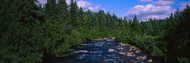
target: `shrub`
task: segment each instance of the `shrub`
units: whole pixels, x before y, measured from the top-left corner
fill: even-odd
[[[181,58],[177,57],[179,63],[189,63],[189,60],[188,59],[184,57],[179,57]]]

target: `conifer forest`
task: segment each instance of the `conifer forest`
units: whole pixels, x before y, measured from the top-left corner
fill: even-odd
[[[153,60],[158,60],[164,63],[189,63],[190,59],[190,7],[187,3],[185,10],[179,11],[178,9],[167,18],[165,19],[161,19],[151,18],[145,21],[141,21],[134,15],[133,19],[127,19],[126,17],[122,18],[117,17],[114,13],[106,12],[103,10],[99,10],[98,12],[94,12],[89,10],[85,12],[82,8],[78,7],[76,1],[71,0],[70,6],[69,4],[68,6],[65,0],[58,0],[58,2],[55,0],[47,0],[47,3],[43,6],[36,0],[0,0],[0,63],[45,63],[46,60],[54,58],[63,58],[67,56],[72,51],[74,47],[86,41],[91,41],[95,39],[104,38],[108,38],[115,37],[115,41],[133,45],[139,48],[151,56]]]

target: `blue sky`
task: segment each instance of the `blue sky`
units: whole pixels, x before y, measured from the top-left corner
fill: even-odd
[[[138,4],[139,4],[138,0],[86,0],[84,1],[92,2],[94,4],[101,5],[102,8],[106,9],[106,11],[108,11],[112,13],[114,12],[118,17],[123,17],[126,12],[131,8]],[[77,0],[80,1],[82,0]]]
[[[171,13],[175,11],[175,9],[180,8],[178,9],[182,10],[184,9],[186,4],[189,3],[190,5],[190,1],[188,0],[76,0],[79,7],[82,7],[84,11],[88,10],[89,9],[92,11],[96,12],[101,9],[105,11],[106,12],[114,13],[119,17],[127,17],[127,19],[131,19],[135,15],[137,15],[137,18],[141,20],[146,20],[150,18],[164,19],[168,17]],[[46,0],[39,0],[40,3],[45,4],[46,2]],[[69,5],[70,1],[71,0],[66,0]]]

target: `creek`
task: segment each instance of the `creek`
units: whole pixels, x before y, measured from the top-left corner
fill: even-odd
[[[82,44],[80,44],[74,47],[74,49],[69,55],[64,58],[66,59],[63,59],[55,60],[54,63],[129,63],[133,62],[138,63],[147,63],[152,60],[149,54],[146,53],[142,51],[136,47],[128,44],[125,44],[114,41],[114,39],[107,39],[109,40],[92,41],[87,41]]]

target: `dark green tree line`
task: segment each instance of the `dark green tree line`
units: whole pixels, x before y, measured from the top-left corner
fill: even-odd
[[[126,17],[123,19],[118,17],[114,14],[109,13],[105,13],[102,9],[97,12],[93,12],[89,10],[84,12],[82,8],[78,8],[76,1],[72,0],[70,5],[67,5],[65,0],[58,0],[57,4],[55,0],[48,0],[44,7],[41,7],[38,1],[36,0],[0,0],[0,58],[0,62],[5,63],[22,63],[26,62],[30,63],[43,62],[51,58],[59,57],[63,57],[67,55],[71,51],[71,47],[79,44],[86,41],[98,38],[111,37],[115,36],[117,41],[121,41],[125,43],[129,43],[135,45],[149,53],[152,57],[157,58],[161,58],[167,61],[171,62],[180,61],[180,62],[187,61],[189,58],[188,50],[190,45],[189,38],[190,34],[188,29],[190,22],[189,23],[190,17],[190,9],[188,5],[183,11],[177,11],[168,18],[164,20],[150,19],[146,21],[139,21],[136,15],[131,19],[127,20]]]

